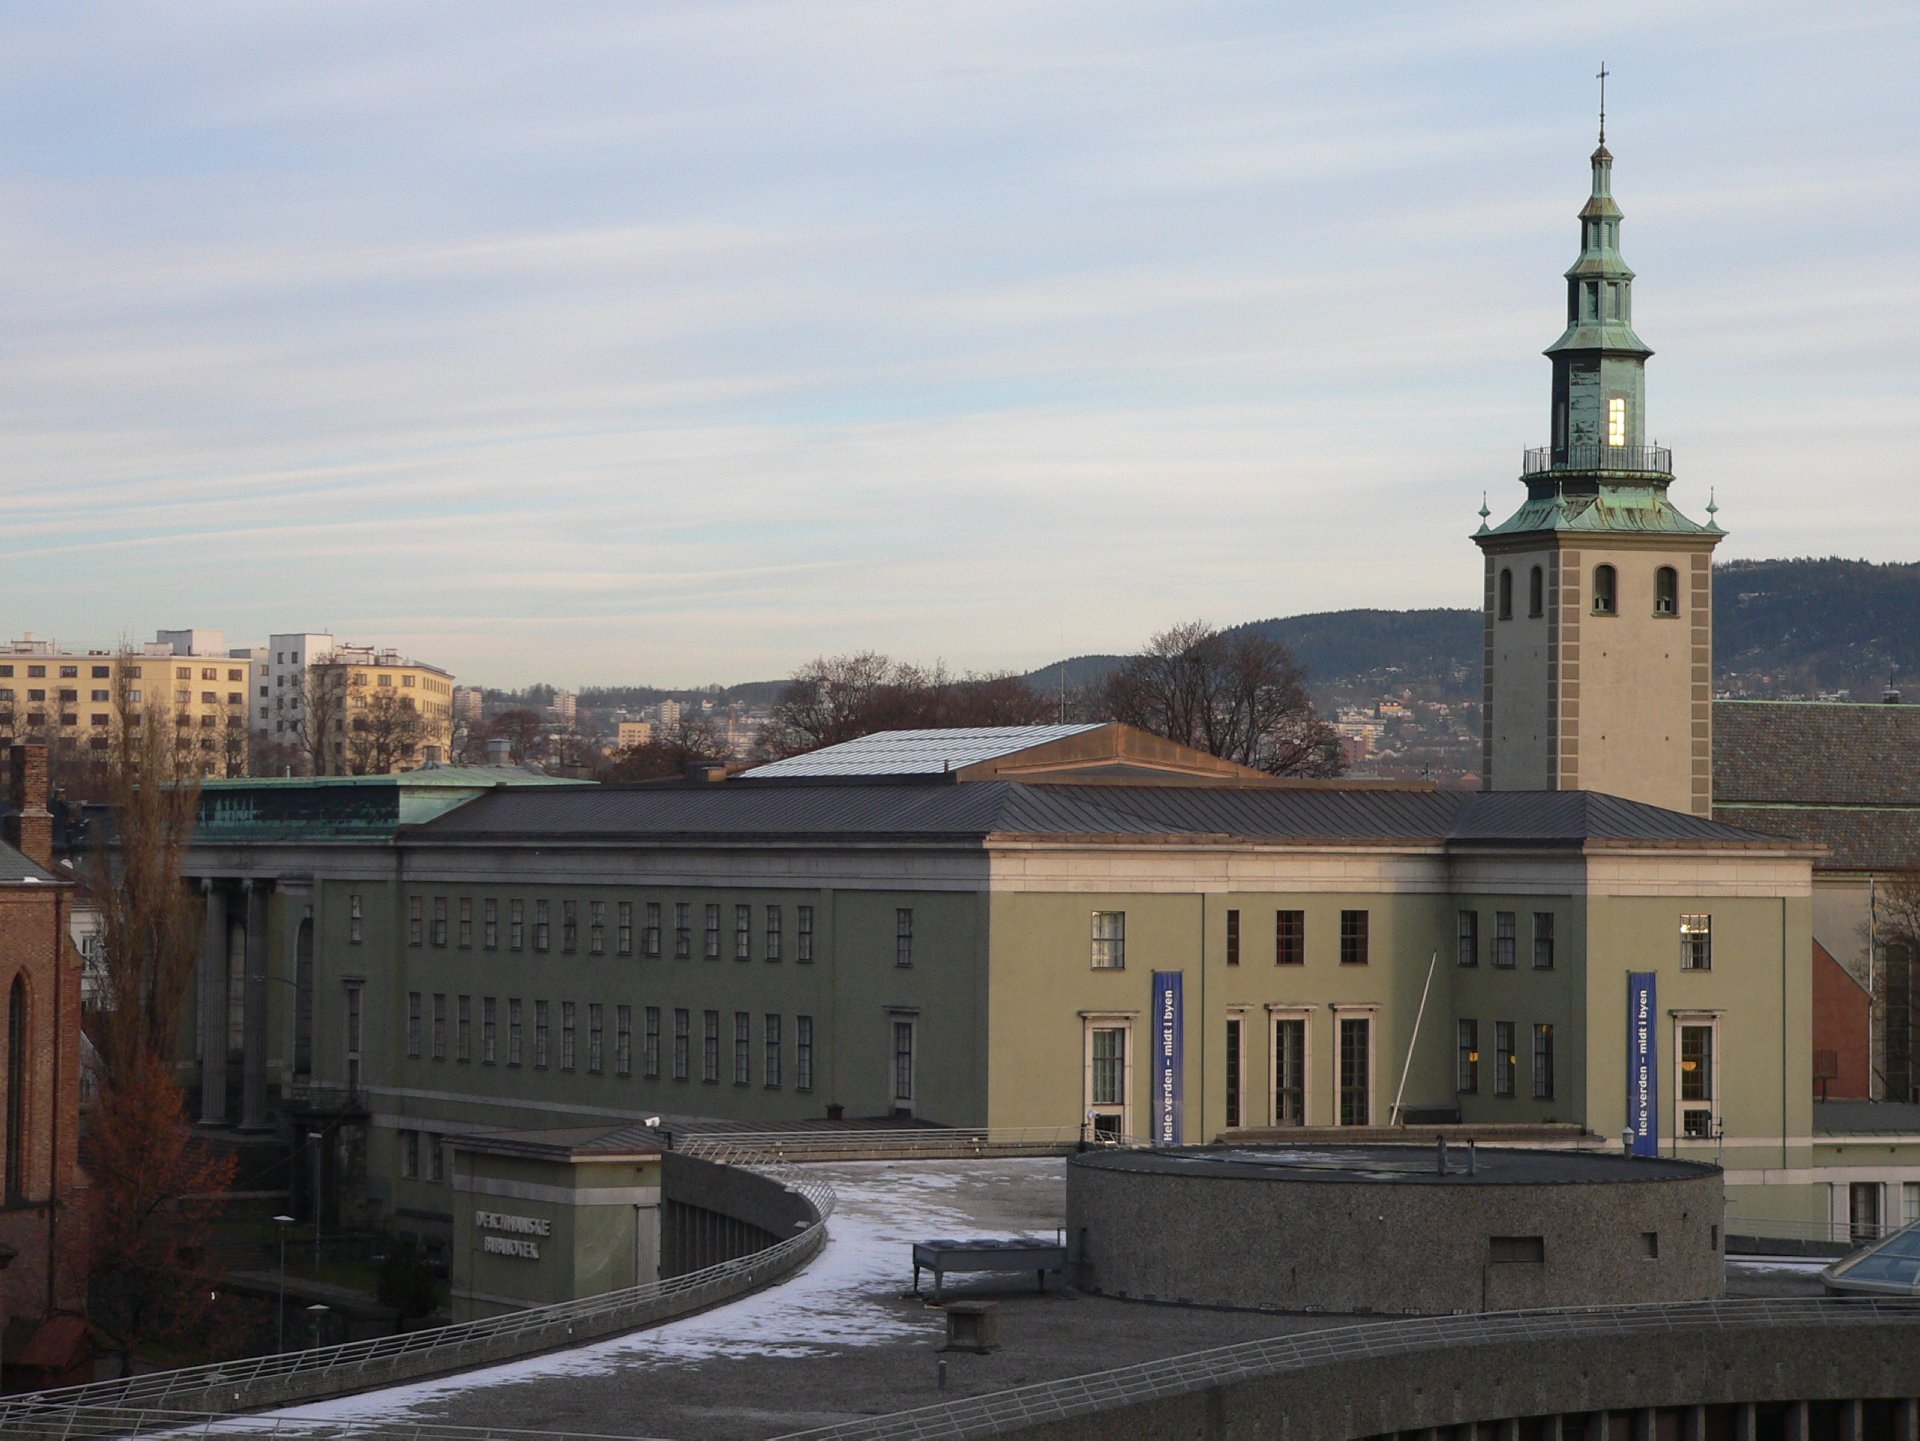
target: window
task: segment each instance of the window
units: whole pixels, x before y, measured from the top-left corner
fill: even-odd
[[[1850,1240],[1856,1244],[1876,1240],[1881,1235],[1881,1182],[1852,1182],[1849,1186],[1849,1206]]]
[[[1243,1069],[1243,1023],[1241,1018],[1230,1016],[1226,1021],[1226,1047],[1224,1059],[1225,1099],[1225,1124],[1230,1130],[1241,1127],[1241,1092]]]
[[[1089,1032],[1088,1106],[1095,1134],[1119,1137],[1127,1133],[1126,1121],[1128,1086],[1129,1039],[1127,1026],[1108,1023],[1091,1025]]]
[[[779,1014],[768,1013],[763,1016],[763,1085],[770,1089],[779,1089],[782,1083],[782,1019]]]
[[[1497,615],[1499,620],[1508,620],[1512,618],[1513,610],[1513,583],[1511,570],[1504,568],[1499,572],[1498,581]]]
[[[1237,967],[1240,963],[1240,910],[1230,909],[1226,911],[1225,928],[1225,965]]]
[[[1717,1084],[1716,1025],[1711,1019],[1683,1020],[1678,1025],[1679,1074],[1677,1088],[1679,1111],[1679,1134],[1686,1139],[1712,1139],[1715,1133]]]
[[[414,991],[408,994],[406,1045],[407,1058],[417,1058],[421,1057],[422,1037],[422,992]]]
[[[470,995],[462,994],[457,997],[456,1010],[456,1060],[464,1064],[471,1061],[472,1015],[472,999]]]
[[[750,1084],[750,1015],[746,1012],[735,1012],[733,1020],[733,1081],[735,1085],[744,1086]]]
[[[535,1069],[546,1069],[549,1062],[550,1019],[550,1003],[545,1000],[535,1000],[534,1007],[533,1064]]]
[[[1512,968],[1516,965],[1517,947],[1516,913],[1511,911],[1496,911],[1495,943],[1493,955],[1493,966],[1500,968]]]
[[[518,898],[509,901],[509,949],[516,951],[523,949],[525,936],[524,902]]]
[[[1488,1260],[1492,1264],[1544,1264],[1544,1238],[1540,1236],[1489,1236]]]
[[[564,1000],[561,1004],[561,1037],[560,1068],[564,1071],[574,1071],[576,1060],[576,1003]]]
[[[783,907],[769,904],[766,908],[766,943],[765,960],[769,962],[782,961]],[[896,910],[896,926],[897,936],[904,934],[906,943],[906,958],[901,958],[898,944],[896,950],[896,962],[903,965],[911,963],[912,910]],[[901,929],[904,916],[904,933]]]
[[[96,689],[91,691],[90,698],[92,702],[97,704],[106,703],[111,699],[110,691],[102,689]]]
[[[1627,443],[1627,402],[1625,396],[1611,396],[1608,402],[1608,447],[1624,447]]]
[[[897,967],[910,967],[913,963],[914,916],[912,908],[896,908],[896,954],[895,959]]]
[[[482,1046],[481,1059],[483,1065],[494,1065],[496,1058],[497,1026],[497,1005],[495,997],[487,996],[482,999]]]
[[[646,1078],[657,1079],[660,1075],[661,1014],[658,1006],[646,1006],[644,1014],[643,1052],[643,1070]]]
[[[499,933],[499,924],[498,903],[496,899],[488,898],[483,901],[483,944],[486,949],[493,950],[498,949]]]
[[[463,949],[470,949],[472,945],[473,929],[473,903],[471,897],[463,897],[459,899],[458,920],[458,946]]]
[[[721,949],[720,924],[721,907],[716,903],[707,903],[704,907],[704,924],[703,957],[708,960],[720,959]]]
[[[675,903],[675,950],[674,954],[676,959],[689,959],[691,955],[691,904],[686,902]]]
[[[110,667],[105,665],[95,665],[90,668],[90,676],[94,679],[105,679],[110,677],[111,671]],[[11,674],[10,666],[6,673]]]
[[[617,933],[616,938],[617,954],[623,956],[633,955],[633,907],[631,901],[619,901],[617,905],[616,913]]]
[[[418,947],[424,943],[424,898],[412,895],[409,899],[409,924],[408,937],[410,946]]]
[[[645,957],[659,959],[662,953],[662,930],[661,905],[657,902],[647,902],[644,909],[643,953]]]
[[[702,1080],[707,1083],[717,1083],[719,1079],[720,1015],[717,1010],[706,1010],[703,1017],[703,1059]]]
[[[348,897],[348,944],[360,944],[362,940],[363,902],[360,894],[354,893]]]
[[[566,953],[576,953],[578,946],[578,901],[569,899],[562,902],[562,950]]]
[[[1277,910],[1275,914],[1275,965],[1303,965],[1305,960],[1305,914],[1303,910]]]
[[[1593,582],[1593,613],[1597,615],[1612,615],[1616,613],[1617,607],[1615,568],[1607,563],[1595,567]]]
[[[1496,1051],[1496,1072],[1494,1078],[1494,1094],[1498,1097],[1511,1097],[1515,1095],[1517,1061],[1515,1046],[1515,1032],[1514,1023],[1507,1021],[1497,1021],[1495,1025]]]
[[[1126,913],[1122,911],[1096,911],[1092,913],[1091,967],[1095,969],[1125,969],[1125,931]]]
[[[1552,912],[1534,912],[1533,917],[1532,946],[1532,966],[1536,969],[1551,969],[1554,964],[1554,934],[1555,918]]]
[[[1337,1063],[1339,1084],[1338,1123],[1343,1126],[1365,1126],[1371,1123],[1370,1097],[1371,1067],[1371,1016],[1339,1016],[1338,1021],[1339,1054]]]
[[[910,1114],[914,1101],[916,1032],[918,1022],[909,1018],[896,1017],[891,1023],[892,1035],[891,1073],[892,1109],[898,1114]]]
[[[522,1001],[518,998],[508,998],[508,1058],[507,1063],[509,1067],[519,1067],[522,1062],[523,1017]]]
[[[751,905],[735,905],[734,926],[734,958],[738,961],[750,961],[751,937]]]
[[[1920,1221],[1920,1182],[1909,1181],[1902,1184],[1902,1224],[1911,1224]]]
[[[678,1007],[674,1012],[673,1059],[673,1080],[686,1081],[689,1076],[690,1011]]]
[[[632,1009],[630,1005],[622,1004],[616,1006],[616,1075],[624,1077],[631,1075],[632,1043]]]
[[[605,902],[592,900],[589,904],[589,953],[595,955],[604,954]]]
[[[1368,963],[1368,910],[1343,910],[1341,914],[1340,961],[1341,965],[1364,965]]]
[[[1537,1100],[1551,1100],[1554,1094],[1553,1027],[1549,1024],[1537,1023],[1533,1027],[1533,1098]]]
[[[534,902],[533,949],[537,952],[547,952],[550,944],[550,903],[543,898]]]
[[[346,1011],[345,1022],[345,1059],[346,1077],[349,1091],[358,1091],[362,1054],[362,1016],[363,986],[358,983],[348,983],[344,986]]]
[[[1308,1069],[1307,1045],[1308,1041],[1306,1015],[1278,1015],[1273,1020],[1273,1125],[1305,1125]]]
[[[448,938],[448,905],[447,898],[443,896],[435,896],[433,903],[432,945],[445,948]]]
[[[1459,1092],[1466,1094],[1476,1094],[1479,1088],[1478,1071],[1479,1059],[1477,1020],[1458,1020],[1456,1024],[1457,1036],[1457,1066],[1456,1087]]]
[[[813,1086],[813,1022],[811,1016],[801,1015],[796,1017],[795,1032],[796,1090],[804,1092],[811,1091]],[[1920,1185],[1909,1187],[1920,1198]]]
[[[445,993],[434,993],[432,1000],[432,1060],[444,1061],[446,1054],[447,1009]]]
[[[412,1129],[403,1129],[399,1132],[401,1143],[401,1175],[406,1178],[418,1179],[420,1158],[419,1131]]]
[[[439,1134],[431,1134],[429,1138],[430,1178],[433,1182],[442,1183],[446,1180],[445,1163],[446,1149],[444,1143],[445,1137]]]
[[[1680,965],[1683,970],[1706,970],[1711,968],[1711,915],[1690,913],[1681,915],[1680,931],[1681,949]]]
[[[1478,912],[1473,910],[1460,910],[1457,919],[1457,965],[1464,967],[1476,967],[1479,959],[1478,940]]]
[[[801,963],[811,963],[814,959],[813,945],[814,935],[814,907],[810,905],[797,906],[796,941],[796,962]]]
[[[1678,594],[1677,571],[1672,567],[1662,566],[1657,569],[1655,579],[1654,614],[1658,616],[1675,616],[1678,612]]]
[[[1546,574],[1537,564],[1527,578],[1527,614],[1537,620],[1547,613],[1547,598]]]

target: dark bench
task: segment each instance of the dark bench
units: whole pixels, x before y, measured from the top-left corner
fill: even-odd
[[[1046,1272],[1063,1273],[1068,1255],[1063,1244],[1032,1239],[1004,1240],[934,1240],[912,1244],[914,1275],[912,1295],[920,1295],[920,1272],[926,1268],[934,1274],[934,1301],[941,1299],[944,1274],[951,1272],[1035,1271],[1040,1289],[1044,1293]]]

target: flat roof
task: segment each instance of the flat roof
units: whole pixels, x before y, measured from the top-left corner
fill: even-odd
[[[1259,1182],[1471,1186],[1605,1184],[1697,1179],[1717,1173],[1716,1166],[1664,1158],[1630,1158],[1616,1154],[1494,1147],[1478,1148],[1469,1173],[1469,1152],[1465,1143],[1448,1146],[1445,1173],[1440,1173],[1436,1146],[1380,1145],[1210,1146],[1160,1150],[1087,1151],[1071,1158],[1070,1165],[1141,1173]]]

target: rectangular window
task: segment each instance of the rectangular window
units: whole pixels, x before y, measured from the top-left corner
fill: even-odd
[[[436,947],[446,947],[448,938],[448,902],[446,896],[434,896],[433,904],[432,944]]]
[[[1683,1023],[1679,1026],[1679,1074],[1678,1087],[1681,1135],[1689,1139],[1712,1139],[1715,1130],[1716,1086],[1715,1025],[1709,1022]]]
[[[1305,960],[1305,914],[1303,910],[1276,910],[1275,915],[1275,965],[1303,965]]]
[[[345,1063],[347,1084],[350,1092],[357,1092],[359,1088],[362,1051],[363,986],[357,982],[344,985],[346,1013],[345,1020]]]
[[[751,959],[752,910],[750,905],[738,904],[734,908],[734,960],[739,961],[746,961]]]
[[[550,946],[550,903],[543,898],[534,902],[533,949],[537,952],[547,952]]]
[[[1494,1094],[1499,1097],[1513,1097],[1516,1093],[1516,1077],[1517,1063],[1514,1022],[1498,1021],[1495,1025],[1496,1049],[1496,1071],[1494,1079]]]
[[[782,1019],[779,1014],[768,1013],[763,1016],[763,1085],[770,1089],[779,1089],[782,1083]]]
[[[1126,1103],[1125,1075],[1126,1067],[1126,1031],[1125,1027],[1097,1026],[1091,1030],[1091,1057],[1090,1102],[1095,1107],[1124,1107]]]
[[[560,1067],[563,1071],[575,1070],[576,1056],[576,1003],[564,1000],[561,1004],[561,1034]]]
[[[689,1078],[690,1012],[683,1008],[676,1008],[674,1015],[673,1056],[673,1080],[684,1081]]]
[[[409,923],[408,936],[409,946],[420,947],[424,940],[424,899],[418,895],[409,897]]]
[[[1909,1182],[1902,1183],[1903,1208],[1902,1213],[1902,1224],[1912,1224],[1920,1221],[1920,1182]]]
[[[643,1066],[644,1076],[649,1079],[659,1079],[661,1068],[661,1012],[658,1006],[646,1006],[644,1014],[643,1052]]]
[[[643,954],[646,958],[659,959],[662,953],[662,926],[661,905],[657,902],[646,902],[644,911]]]
[[[1338,1017],[1339,1056],[1338,1063],[1339,1089],[1339,1124],[1343,1126],[1365,1126],[1371,1123],[1370,1096],[1371,1064],[1370,1052],[1371,1017]]]
[[[690,959],[692,950],[691,903],[680,902],[675,904],[675,948],[674,955],[676,959]]]
[[[1554,1097],[1553,1027],[1548,1024],[1536,1023],[1533,1028],[1533,1099],[1548,1100]]]
[[[1479,1088],[1478,1075],[1479,1057],[1477,1020],[1457,1020],[1457,1066],[1456,1089],[1463,1094],[1476,1094]]]
[[[766,912],[765,961],[776,963],[782,961],[783,933],[783,908],[779,905],[767,905]],[[906,916],[906,932],[908,951],[908,961],[899,961],[897,955],[897,964],[910,964],[911,938],[911,911],[897,912],[897,929],[900,915]]]
[[[1681,915],[1681,969],[1704,970],[1711,968],[1711,915],[1690,913]]]
[[[1096,911],[1091,913],[1091,967],[1095,969],[1125,969],[1125,933],[1126,913],[1122,911]]]
[[[403,1177],[417,1179],[419,1174],[420,1155],[419,1132],[413,1129],[401,1129],[400,1134],[402,1155],[401,1160],[401,1172]]]
[[[719,1082],[720,1014],[717,1010],[706,1010],[704,1014],[702,1078],[704,1082],[715,1083]]]
[[[893,963],[897,966],[909,966],[913,964],[913,909],[909,906],[897,906],[893,913]]]
[[[1473,910],[1462,910],[1458,912],[1456,958],[1458,965],[1464,967],[1476,967],[1479,959],[1478,942],[1478,912]]]
[[[1550,912],[1533,912],[1532,963],[1534,969],[1552,969],[1554,964],[1555,916]]]
[[[525,923],[524,902],[518,898],[509,901],[509,949],[516,951],[523,950],[525,939]]]
[[[1239,966],[1241,957],[1240,952],[1241,937],[1240,932],[1240,911],[1236,909],[1227,909],[1225,917],[1225,965],[1230,966]]]
[[[897,1018],[892,1021],[892,1109],[897,1113],[911,1113],[914,1103],[916,1022],[910,1019]]]
[[[1622,396],[1609,397],[1608,408],[1608,446],[1613,447],[1623,447],[1626,443],[1626,399]]]
[[[616,904],[617,932],[616,943],[618,956],[629,956],[633,954],[633,907],[631,901],[621,901]]]
[[[750,1084],[750,1014],[745,1012],[735,1012],[734,1017],[733,1057],[734,1084],[743,1086]]]
[[[363,939],[362,932],[363,910],[362,897],[355,892],[349,895],[348,920],[348,943],[353,944],[361,944]]]
[[[487,996],[482,999],[482,1047],[481,1060],[484,1065],[494,1065],[496,1060],[497,1030],[497,1006],[496,997]]]
[[[589,953],[595,955],[604,954],[605,910],[605,902],[595,900],[589,903]]]
[[[445,1138],[439,1134],[431,1134],[429,1138],[430,1178],[433,1182],[442,1183],[446,1180],[445,1165],[446,1149],[444,1144]]]
[[[499,922],[498,901],[493,898],[488,898],[483,901],[483,944],[486,950],[497,950],[499,941]]]
[[[457,996],[456,1009],[456,1061],[463,1063],[471,1062],[472,1019],[472,997],[466,993]]]
[[[576,953],[578,946],[578,901],[569,899],[562,902],[562,949],[564,953]]]
[[[463,949],[471,949],[473,939],[473,903],[471,897],[463,897],[459,899],[458,918],[458,946]]]
[[[1307,1061],[1307,1020],[1303,1015],[1274,1018],[1273,1059],[1273,1121],[1276,1126],[1306,1124]]]
[[[1369,912],[1365,910],[1342,910],[1341,915],[1340,952],[1340,965],[1368,965],[1368,938]]]
[[[1516,913],[1511,911],[1497,911],[1495,917],[1495,944],[1492,964],[1498,968],[1514,968],[1517,956],[1517,936]]]
[[[550,1019],[550,1003],[545,1000],[535,1000],[534,1005],[533,1065],[537,1069],[546,1069],[549,1062]]]
[[[624,1077],[631,1075],[632,1047],[632,1009],[630,1005],[622,1004],[616,1006],[616,1075]]]
[[[721,908],[718,903],[707,903],[704,908],[704,958],[708,960],[720,959],[721,951],[720,920]]]
[[[1242,1043],[1243,1023],[1239,1017],[1229,1017],[1226,1022],[1226,1046],[1224,1058],[1225,1100],[1225,1124],[1230,1130],[1241,1127],[1241,1094],[1243,1067]],[[1237,917],[1238,913],[1229,911],[1229,915]]]
[[[420,1058],[422,1051],[422,992],[414,991],[408,994],[406,1045],[407,1058]]]
[[[796,1015],[795,1034],[796,1089],[804,1093],[813,1089],[813,1023],[811,1015]],[[1920,1197],[1920,1185],[1910,1185],[1909,1189]]]
[[[814,907],[810,905],[799,905],[797,909],[796,944],[796,962],[801,963],[811,963],[814,959],[813,941],[814,937]]]

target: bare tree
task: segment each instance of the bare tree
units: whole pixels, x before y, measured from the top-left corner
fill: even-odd
[[[412,697],[393,687],[369,687],[361,683],[350,687],[347,734],[347,760],[352,773],[360,775],[389,774],[402,765],[416,763],[431,730]]]
[[[1264,637],[1245,633],[1227,638],[1202,621],[1190,621],[1160,632],[1109,676],[1093,704],[1105,716],[1270,774],[1294,776],[1337,776],[1344,768],[1336,732],[1316,714],[1305,686],[1305,673],[1285,646]]]
[[[684,714],[671,730],[658,732],[646,742],[614,751],[595,778],[606,781],[635,781],[661,779],[684,775],[687,765],[699,762],[724,762],[731,758],[725,736],[709,716]]]
[[[971,726],[985,727],[1040,724],[1056,719],[1057,705],[1016,676],[998,673],[952,676],[941,663],[927,669],[895,661],[874,652],[817,658],[793,674],[756,741],[756,753],[771,759],[797,754],[882,730]]]
[[[353,689],[351,668],[343,661],[324,659],[308,664],[297,706],[292,713],[290,727],[303,753],[306,773],[317,776],[340,774],[346,769],[346,718]]]

